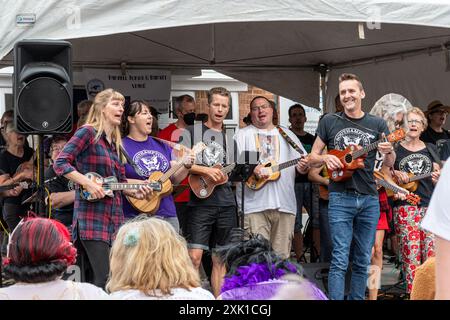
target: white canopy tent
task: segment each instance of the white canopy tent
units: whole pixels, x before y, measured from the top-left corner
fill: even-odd
[[[328,87],[326,101],[331,102],[337,92],[337,76],[344,71],[350,71],[360,76],[366,89],[367,97],[364,104],[369,109],[381,95],[392,92],[401,93],[414,104],[426,107],[429,101],[437,99],[450,104],[448,45],[450,41],[450,1],[419,0],[358,0],[354,1],[332,0],[271,0],[225,1],[203,0],[163,1],[121,0],[99,1],[48,0],[43,1],[4,0],[0,2],[0,65],[12,65],[13,58],[10,52],[16,42],[23,39],[67,39],[73,44],[73,68],[95,67],[134,68],[150,67],[174,70],[213,69],[237,79],[310,106],[319,107],[319,70],[327,71]],[[24,21],[30,21],[30,26],[23,26]]]

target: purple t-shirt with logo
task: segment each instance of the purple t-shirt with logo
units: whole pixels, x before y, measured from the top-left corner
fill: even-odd
[[[170,169],[171,153],[172,151],[170,147],[156,140],[149,136],[146,141],[136,141],[127,137],[123,138],[122,143],[129,156],[140,169],[143,176],[137,174],[134,168],[128,163],[125,164],[125,173],[127,178],[145,180],[155,171],[165,172]],[[176,210],[172,194],[161,199],[160,205],[156,215],[166,217],[176,217]],[[131,206],[124,196],[124,201],[123,210],[125,218],[131,218],[139,214],[139,212]]]

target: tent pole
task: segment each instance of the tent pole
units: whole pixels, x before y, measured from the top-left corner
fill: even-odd
[[[326,90],[326,82],[327,74],[329,70],[328,66],[325,64],[320,64],[316,69],[316,70],[319,74],[319,107],[323,115],[325,111],[329,109],[325,104],[325,100],[326,96],[325,94]]]

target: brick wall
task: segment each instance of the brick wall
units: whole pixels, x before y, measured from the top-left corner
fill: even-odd
[[[274,101],[275,99],[275,95],[269,92],[259,88],[248,85],[248,92],[239,92],[238,97],[239,95],[239,126],[242,127],[244,126],[242,119],[247,116],[250,110],[249,106],[252,99],[257,96],[263,96],[270,100]],[[207,91],[196,91],[195,95],[196,105],[197,105],[196,110],[197,113],[207,113],[207,106],[208,108],[207,99]],[[278,100],[274,102],[278,104]]]

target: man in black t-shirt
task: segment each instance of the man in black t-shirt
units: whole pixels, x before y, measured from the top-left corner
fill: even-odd
[[[295,182],[295,192],[297,204],[297,212],[295,222],[293,244],[294,251],[298,260],[300,259],[303,253],[303,239],[302,230],[303,226],[302,221],[302,207],[305,207],[310,219],[310,223],[313,229],[312,233],[314,246],[316,250],[311,253],[311,261],[315,260],[314,252],[318,252],[318,245],[320,241],[319,222],[318,212],[313,212],[313,195],[312,185],[309,181],[307,176],[297,172]],[[294,104],[288,109],[289,121],[291,123],[290,130],[298,137],[306,151],[310,154],[315,137],[304,130],[304,125],[307,120],[304,107],[299,104]]]
[[[442,146],[446,141],[450,139],[450,135],[449,131],[443,128],[446,122],[447,117],[450,110],[450,106],[444,106],[439,100],[435,100],[429,104],[425,113],[426,117],[427,117],[428,125],[426,129],[422,134],[420,138],[423,142],[435,144],[440,152]]]
[[[204,250],[212,250],[212,259],[213,265],[211,277],[211,285],[216,298],[220,293],[221,286],[226,269],[214,253],[215,248],[228,244],[230,231],[237,226],[236,207],[235,199],[229,182],[216,187],[210,196],[206,198],[198,198],[192,191],[188,205],[189,218],[187,222],[186,238],[188,243],[189,254],[195,267],[199,270]],[[227,161],[227,139],[223,131],[223,122],[230,109],[231,101],[231,94],[224,88],[212,88],[208,93],[208,120],[204,123],[188,127],[186,131],[180,136],[180,142],[190,148],[202,140],[207,147],[197,155],[196,161],[189,172],[197,174],[215,181],[223,179],[225,174],[214,165],[226,165],[234,160]],[[233,140],[229,139],[230,146],[233,145]]]
[[[330,300],[344,300],[345,276],[348,267],[350,247],[353,239],[354,243],[351,286],[348,299],[355,300],[364,300],[372,247],[374,243],[376,228],[380,214],[378,194],[373,176],[373,172],[376,150],[371,150],[364,160],[364,168],[355,170],[352,176],[347,180],[339,182],[331,181],[329,187],[329,223],[333,249],[328,282]],[[358,145],[362,147],[367,147],[380,139],[383,133],[388,134],[387,124],[383,119],[366,113],[362,111],[361,100],[366,96],[360,80],[354,74],[342,74],[339,78],[339,94],[345,112],[326,115],[319,123],[317,131],[317,137],[312,148],[310,161],[311,165],[326,165],[329,170],[338,170],[344,168],[344,163],[337,157],[329,153],[322,155],[323,148],[343,150],[350,145]],[[383,165],[389,167],[393,165],[395,158],[393,147],[389,142],[378,143],[378,151],[385,156]]]

